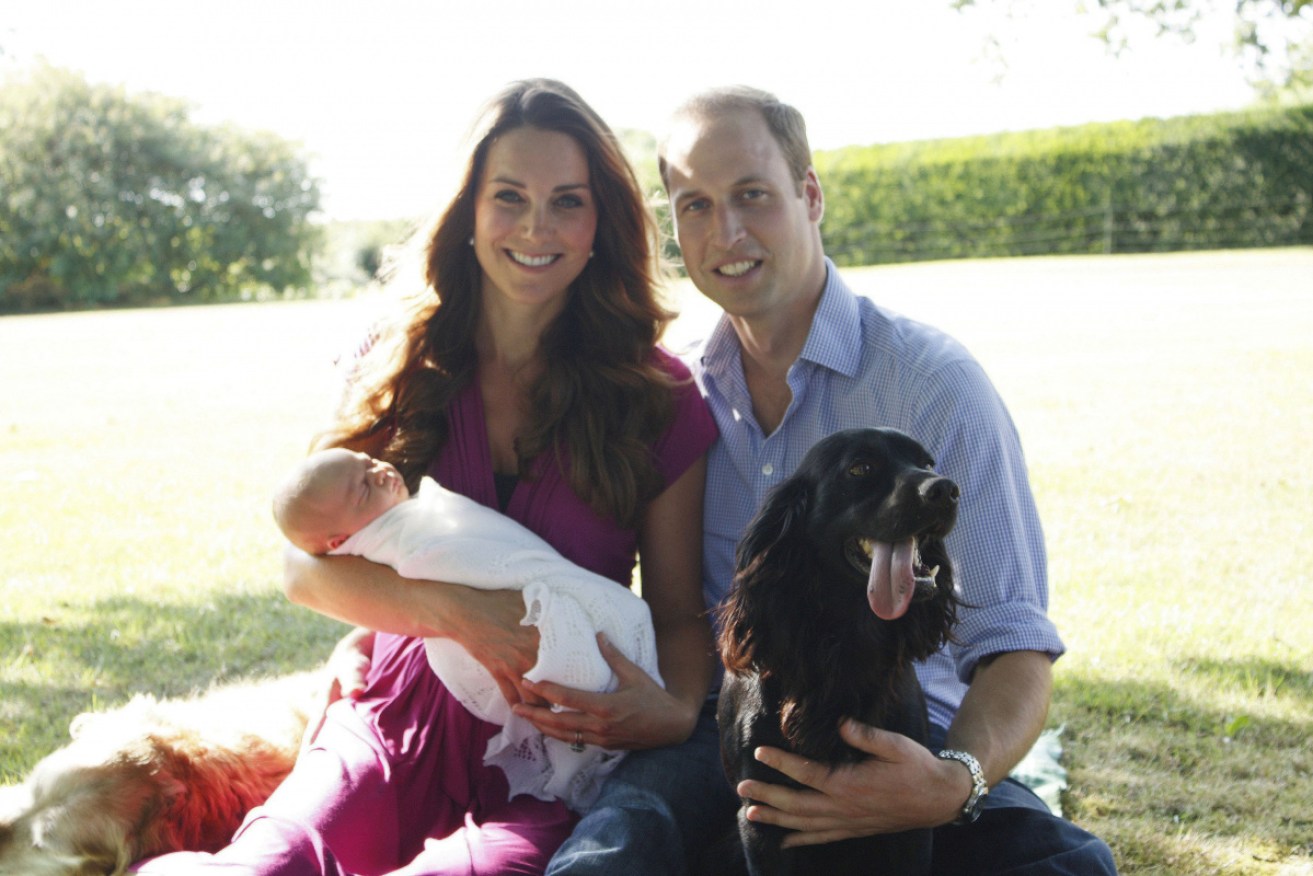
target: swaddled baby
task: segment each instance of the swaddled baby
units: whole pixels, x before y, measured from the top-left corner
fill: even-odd
[[[660,683],[654,634],[646,602],[620,584],[569,562],[542,539],[508,517],[424,478],[413,497],[395,467],[360,453],[337,447],[310,455],[276,493],[273,513],[290,542],[313,554],[351,554],[391,566],[403,577],[446,581],[477,588],[522,591],[526,609],[522,623],[536,626],[540,635],[538,661],[525,677],[532,681],[550,681],[575,688],[601,692],[613,690],[618,682],[597,646],[596,633],[601,632],[630,659]],[[450,639],[426,639],[429,663],[447,688],[474,715],[504,728],[490,740],[484,761],[505,771],[512,795],[526,792],[542,799],[560,798],[578,812],[587,808],[624,753],[593,746],[574,746],[543,735],[529,722],[513,714],[491,674],[461,646]]]

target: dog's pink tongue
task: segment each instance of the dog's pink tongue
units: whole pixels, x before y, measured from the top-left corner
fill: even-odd
[[[893,545],[878,541],[872,550],[871,568],[868,584],[868,599],[872,610],[876,616],[884,620],[896,620],[907,611],[916,590],[912,566],[915,544],[912,539]]]

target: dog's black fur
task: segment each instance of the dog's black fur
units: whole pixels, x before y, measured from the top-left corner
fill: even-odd
[[[892,429],[855,429],[833,434],[812,447],[795,474],[771,494],[738,547],[734,585],[721,615],[720,651],[727,670],[719,704],[722,759],[732,784],[748,778],[779,784],[798,784],[753,758],[755,747],[768,744],[827,764],[851,763],[865,757],[840,739],[838,725],[847,716],[926,742],[927,722],[924,699],[913,665],[949,642],[958,606],[943,540],[956,521],[958,487],[933,472],[930,456],[913,438]],[[782,850],[783,829],[746,820],[747,799],[739,811],[739,830],[753,874],[928,873],[932,833],[927,829]],[[867,597],[867,577],[858,543],[862,539],[895,544],[915,537],[922,563],[915,599],[900,618],[888,622],[877,617]]]

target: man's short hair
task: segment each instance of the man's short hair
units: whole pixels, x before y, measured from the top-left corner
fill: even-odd
[[[674,111],[673,120],[687,119],[702,120],[739,111],[750,110],[760,113],[773,137],[781,149],[794,180],[800,185],[813,163],[804,118],[796,108],[766,91],[748,86],[728,86],[711,89],[692,96]],[[663,183],[669,188],[668,170],[665,158],[667,140],[663,138],[658,149],[658,163]]]

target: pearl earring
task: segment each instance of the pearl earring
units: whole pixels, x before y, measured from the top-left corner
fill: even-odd
[[[472,234],[469,238],[468,242],[469,246],[473,247],[475,244],[475,239],[473,235]]]

